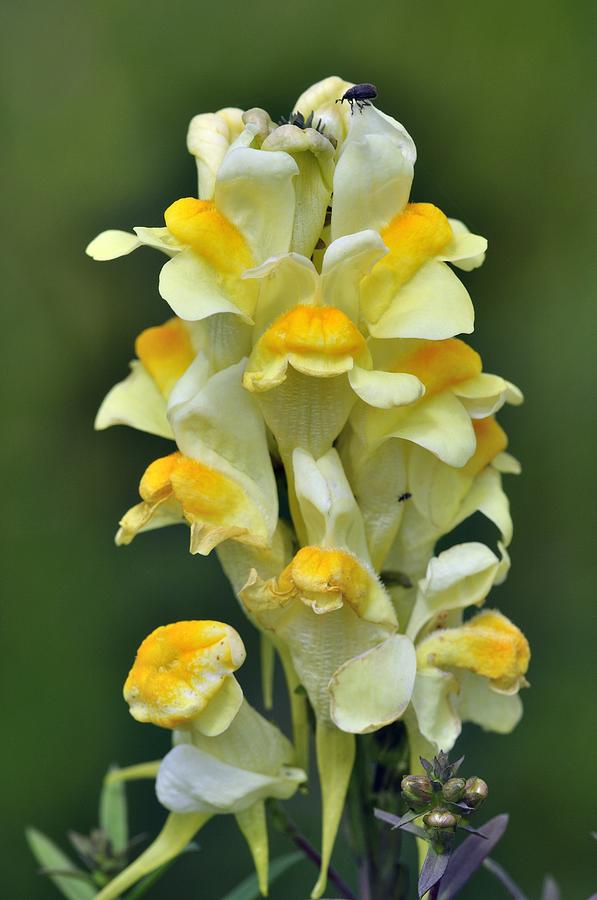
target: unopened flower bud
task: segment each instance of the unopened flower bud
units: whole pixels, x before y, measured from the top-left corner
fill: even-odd
[[[442,831],[454,830],[457,823],[456,817],[450,812],[444,809],[436,809],[424,816],[423,819],[424,824],[429,828],[435,829]]]
[[[445,800],[449,802],[457,803],[462,799],[465,786],[465,779],[455,777],[450,779],[442,786],[442,793]]]
[[[431,800],[434,794],[432,785],[430,780],[427,776],[421,775],[408,775],[402,778],[401,786],[403,797],[410,804],[414,804],[418,806],[428,804]]]
[[[486,799],[488,795],[488,787],[485,781],[477,777],[471,777],[466,782],[462,799],[470,807],[476,809],[480,807]]]

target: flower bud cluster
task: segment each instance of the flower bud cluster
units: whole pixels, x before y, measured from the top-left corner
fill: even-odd
[[[470,817],[481,807],[488,795],[488,786],[480,777],[472,776],[467,779],[455,776],[463,760],[450,764],[447,755],[441,752],[431,761],[420,758],[426,774],[404,776],[401,783],[402,797],[410,809],[421,814],[424,827],[430,841],[437,853],[444,853],[452,848],[457,827],[465,827]]]

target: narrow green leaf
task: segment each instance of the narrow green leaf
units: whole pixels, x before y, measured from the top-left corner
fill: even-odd
[[[256,875],[253,874],[245,879],[230,892],[225,895],[221,900],[258,900],[260,893]],[[304,858],[300,852],[293,852],[277,858],[271,862],[269,869],[269,881],[270,885],[288,869]]]
[[[127,804],[124,781],[109,780],[109,773],[117,769],[117,767],[112,767],[104,781],[100,797],[99,810],[99,818],[100,826],[109,839],[115,854],[121,853],[127,848],[128,838]]]
[[[36,859],[44,869],[55,870],[62,872],[72,872],[74,877],[64,874],[47,876],[68,900],[89,900],[96,896],[97,891],[89,882],[81,878],[84,874],[73,863],[66,854],[41,832],[33,828],[27,828],[26,833],[26,838],[32,852]]]

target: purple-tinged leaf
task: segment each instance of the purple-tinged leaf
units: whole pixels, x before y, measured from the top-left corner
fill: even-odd
[[[432,765],[429,761],[422,757],[419,757],[422,766],[428,775],[430,775],[433,769]]]
[[[374,808],[374,817],[395,827],[399,827],[401,820],[401,818],[393,814],[377,808]]]
[[[550,875],[547,875],[544,880],[541,897],[541,900],[561,900],[561,893],[558,885],[554,878]]]
[[[474,812],[474,808],[470,806],[463,801],[456,802],[450,803],[450,806],[455,807],[464,815],[468,815],[473,812]]]
[[[409,811],[401,817],[398,817],[392,814],[376,808],[374,812],[375,817],[392,825],[392,829],[401,828],[406,824],[421,816],[421,812]]]
[[[418,895],[420,899],[437,884],[442,878],[449,864],[451,855],[449,852],[438,854],[430,844],[421,871],[418,886]]]
[[[511,900],[527,900],[527,897],[516,883],[502,866],[494,860],[488,857],[483,862],[483,867],[493,875],[501,884],[506,890]]]
[[[487,837],[482,831],[475,829],[467,825],[461,824],[457,827],[474,835],[479,836],[484,839],[487,839]]]
[[[406,823],[408,824],[403,825],[401,830],[410,833],[423,840],[429,843],[430,839],[426,831],[422,828],[411,823]]]
[[[402,828],[407,824],[413,821],[421,816],[421,812],[411,811],[402,816],[398,821],[393,827],[393,829],[397,829]]]
[[[451,769],[451,776],[455,776],[458,772],[465,758],[464,754],[452,764]]]
[[[393,814],[376,808],[374,811],[374,817],[391,825],[393,829],[399,828],[424,839],[428,841],[429,839],[424,829],[411,824],[412,820],[422,815],[416,812],[410,812],[401,817],[399,817]]]
[[[439,900],[452,900],[469,880],[497,844],[505,832],[508,824],[508,814],[501,814],[488,821],[481,829],[484,837],[472,835],[465,840],[453,853],[441,887]]]

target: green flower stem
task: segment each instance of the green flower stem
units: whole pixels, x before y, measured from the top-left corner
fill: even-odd
[[[396,804],[396,798],[400,796],[400,779],[408,768],[408,755],[406,751],[406,733],[400,726],[394,726],[382,735],[360,735],[357,742],[357,755],[349,792],[348,805],[351,843],[358,862],[359,874],[359,896],[364,900],[406,900],[408,889],[406,873],[400,863],[401,833],[381,828],[374,816],[374,808],[378,805],[399,815],[401,810]]]
[[[321,864],[321,857],[319,853],[301,832],[296,824],[290,817],[282,805],[278,801],[270,800],[267,804],[273,823],[279,830],[287,835],[291,840],[318,869]],[[328,869],[328,878],[338,889],[346,900],[357,900],[356,896],[336,870],[331,865]]]

